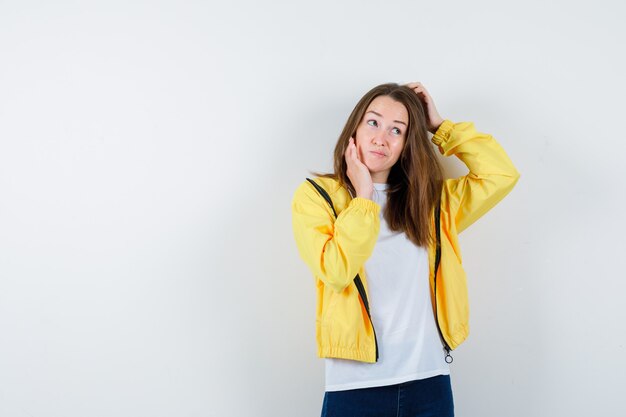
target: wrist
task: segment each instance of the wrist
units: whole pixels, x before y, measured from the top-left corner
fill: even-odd
[[[436,132],[443,123],[445,119],[441,118],[442,119],[439,119],[435,122],[434,123],[433,131],[431,133],[435,134]]]

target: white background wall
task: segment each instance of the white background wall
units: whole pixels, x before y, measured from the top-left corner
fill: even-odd
[[[336,1],[294,2],[106,1],[0,1],[0,415],[8,417],[45,416],[319,416],[323,394],[323,361],[315,356],[313,278],[297,253],[291,229],[290,201],[294,190],[312,170],[328,170],[337,137],[355,103],[369,88],[384,82],[421,81],[431,93],[442,116],[455,121],[473,121],[477,129],[496,136],[522,175],[512,194],[460,236],[470,288],[472,336],[456,352],[452,372],[457,417],[624,415],[626,358],[624,169],[625,7],[619,1],[429,2]],[[457,159],[442,158],[448,177],[468,172]]]

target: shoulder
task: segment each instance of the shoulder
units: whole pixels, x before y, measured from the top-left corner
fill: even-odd
[[[321,197],[318,191],[315,187],[309,180],[309,179],[313,181],[327,192],[331,197],[344,189],[336,179],[328,177],[312,177],[304,180],[296,189],[294,193],[294,200],[307,199],[313,199],[317,200]]]

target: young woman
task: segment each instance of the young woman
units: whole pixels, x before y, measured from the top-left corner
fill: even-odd
[[[458,235],[494,206],[512,190],[520,175],[503,149],[491,135],[476,131],[472,122],[455,123],[440,116],[430,95],[420,82],[403,85],[390,83],[377,86],[364,95],[351,113],[335,147],[333,174],[315,174],[315,179],[307,179],[296,189],[292,202],[292,218],[294,234],[299,253],[314,275],[317,293],[316,338],[319,357],[325,358],[325,390],[321,417],[366,416],[454,416],[453,400],[449,374],[450,352],[466,339],[469,331],[466,277],[462,266]],[[455,179],[444,179],[432,142],[443,156],[456,155],[469,169],[469,174]]]

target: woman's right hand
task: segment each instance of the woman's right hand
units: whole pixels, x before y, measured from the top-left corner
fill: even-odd
[[[373,182],[368,167],[360,161],[355,143],[353,137],[351,137],[345,153],[345,158],[347,165],[347,175],[356,191],[356,196],[365,198],[372,199],[373,189]]]

